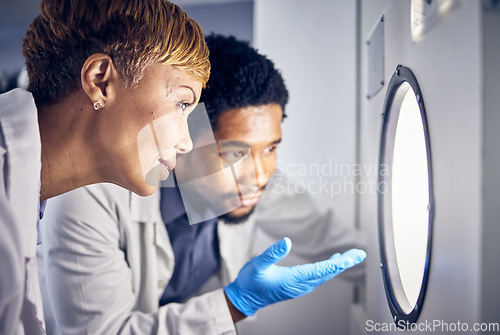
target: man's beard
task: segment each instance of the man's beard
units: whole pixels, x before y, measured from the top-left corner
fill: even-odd
[[[239,216],[235,216],[230,213],[232,212],[229,212],[218,217],[220,218],[225,224],[232,225],[240,224],[246,222],[250,216],[254,213],[255,210],[258,205],[258,203],[252,207],[248,213]],[[267,184],[263,186],[258,190],[254,192],[256,192],[260,191],[265,192],[265,190],[267,186]]]
[[[219,217],[225,224],[234,225],[246,222],[248,219],[252,214],[254,212],[257,205],[254,205],[248,213],[238,216],[232,216],[230,212],[223,215]]]

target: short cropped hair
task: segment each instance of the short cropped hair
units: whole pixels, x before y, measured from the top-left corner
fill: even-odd
[[[231,36],[212,34],[205,38],[210,53],[211,73],[207,86],[202,92],[200,101],[204,102],[213,129],[217,129],[217,120],[220,114],[228,110],[254,106],[259,106],[274,103],[280,105],[283,110],[283,118],[286,118],[285,107],[288,101],[288,92],[281,74],[275,67],[272,61],[260,54],[246,42],[240,41]]]
[[[66,97],[79,87],[82,67],[87,58],[95,53],[103,53],[110,56],[126,87],[133,87],[139,82],[146,67],[156,62],[167,64],[185,72],[205,86],[210,72],[208,53],[201,27],[178,6],[166,0],[42,0],[40,7],[41,14],[31,24],[24,39],[23,49],[29,80],[28,90],[32,93],[37,104],[49,104]]]

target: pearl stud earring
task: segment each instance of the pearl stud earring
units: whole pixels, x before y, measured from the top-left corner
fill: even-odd
[[[100,109],[104,108],[103,104],[100,102],[95,102],[93,106],[96,111],[100,110]]]

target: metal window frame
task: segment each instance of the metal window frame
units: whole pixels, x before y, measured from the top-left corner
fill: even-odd
[[[431,150],[427,120],[427,116],[421,89],[415,76],[409,68],[398,65],[389,83],[383,107],[383,118],[380,147],[378,185],[389,185],[384,193],[378,190],[378,218],[381,267],[386,295],[394,321],[399,328],[405,329],[408,325],[416,322],[422,309],[425,298],[430,269],[432,242],[432,235],[435,210],[434,201]],[[419,107],[422,120],[427,153],[429,184],[429,215],[428,228],[427,251],[421,289],[415,307],[410,306],[403,289],[396,260],[395,249],[393,241],[392,210],[392,168],[394,143],[398,118],[402,101],[407,91],[399,90],[404,85],[409,85],[414,91]],[[381,173],[385,167],[390,173]]]

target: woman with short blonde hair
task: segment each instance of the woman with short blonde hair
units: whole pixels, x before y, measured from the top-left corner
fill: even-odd
[[[101,182],[112,182],[141,195],[151,195],[156,188],[154,183],[146,182],[145,175],[159,166],[163,172],[159,177],[164,178],[175,165],[175,154],[191,151],[192,145],[187,126],[187,117],[197,104],[210,72],[207,49],[200,26],[179,7],[165,0],[131,0],[125,1],[103,0],[42,0],[39,15],[30,26],[25,36],[23,48],[29,80],[28,90],[18,89],[0,95],[0,206],[3,210],[0,214],[0,334],[44,334],[44,327],[36,267],[37,222],[43,214],[44,200],[85,185]],[[145,140],[139,134],[145,129],[152,135]]]

